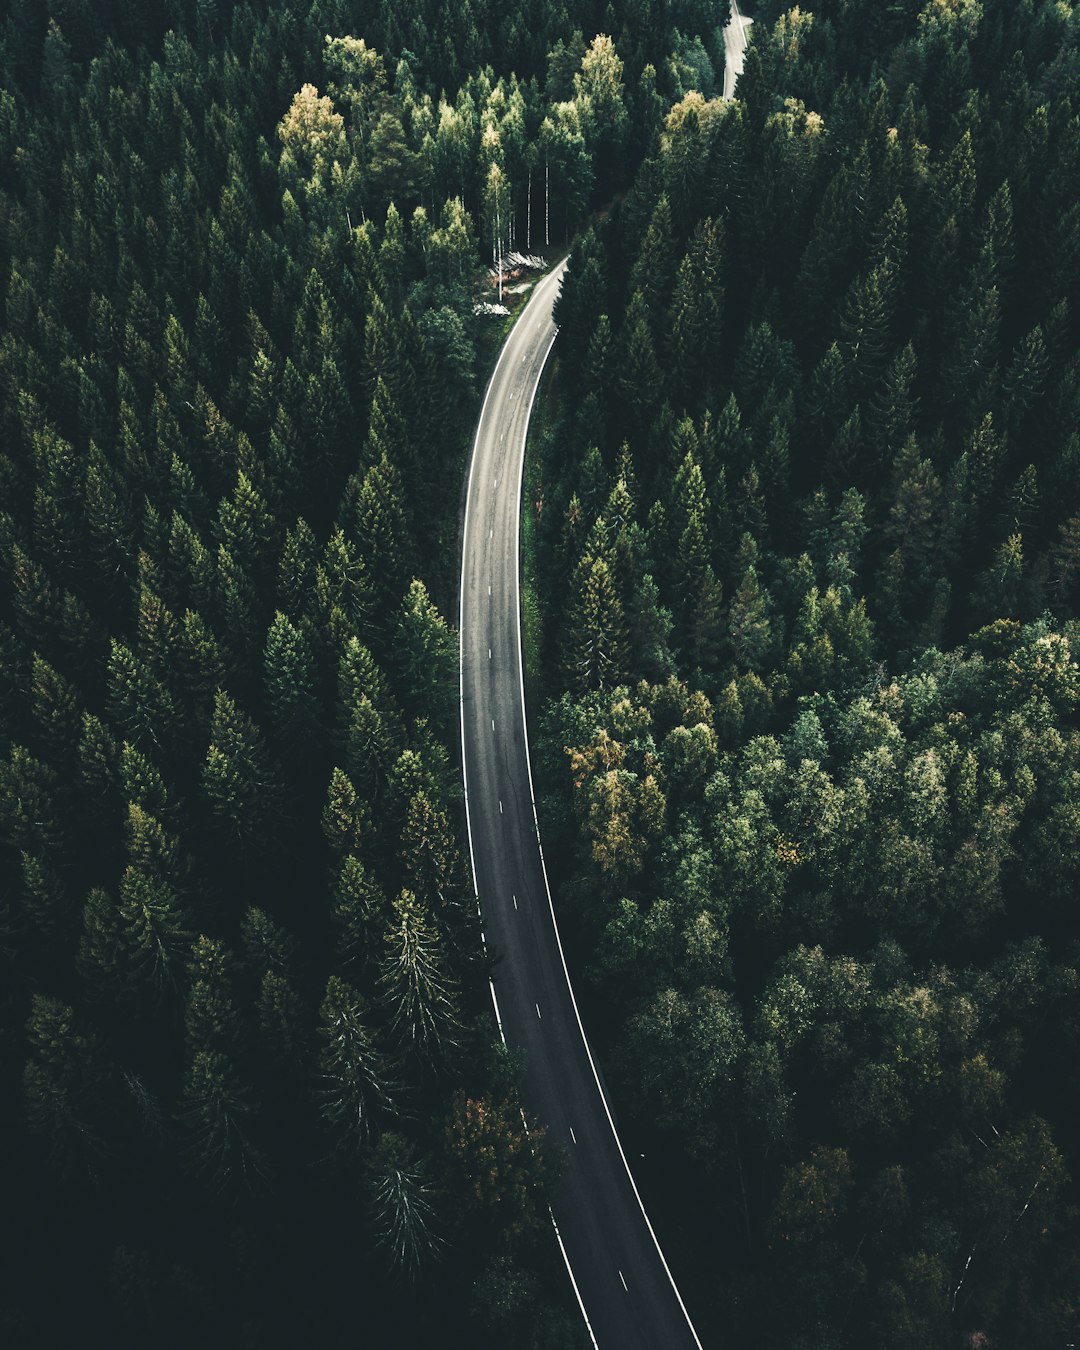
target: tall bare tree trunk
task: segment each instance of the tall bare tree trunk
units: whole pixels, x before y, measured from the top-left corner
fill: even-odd
[[[497,247],[498,287],[498,302],[501,307],[503,300],[503,277],[502,254],[501,221],[498,198],[498,193],[496,189],[496,225]]]
[[[545,247],[550,247],[550,167],[549,160],[545,159]]]

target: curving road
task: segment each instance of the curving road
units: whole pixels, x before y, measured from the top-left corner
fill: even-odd
[[[570,1163],[553,1208],[567,1266],[594,1343],[604,1350],[701,1350],[642,1208],[594,1068],[565,967],[546,880],[535,813],[525,724],[519,622],[519,510],[525,442],[532,402],[556,333],[552,311],[565,263],[542,280],[506,342],[489,385],[474,444],[465,515],[460,608],[462,753],[474,879],[482,906],[487,943],[498,959],[493,992],[504,1038],[527,1052],[523,1104],[547,1127],[549,1139],[566,1145]]]
[[[753,19],[740,13],[737,0],[732,0],[730,21],[724,29],[725,51],[726,60],[723,87],[723,98],[729,99],[733,98],[736,81],[743,68],[749,26],[753,23]]]
[[[565,267],[564,261],[540,282],[506,341],[488,386],[475,438],[466,496],[459,616],[460,639],[462,759],[473,874],[490,950],[498,959],[491,993],[504,1040],[527,1051],[523,1105],[548,1128],[548,1139],[566,1146],[569,1164],[553,1207],[556,1230],[577,1299],[594,1345],[603,1350],[701,1350],[701,1346],[642,1205],[613,1122],[574,999],[546,879],[535,808],[526,728],[519,618],[519,517],[525,446],[532,403],[557,332],[551,313]],[[728,40],[728,74],[745,49],[745,23],[733,4],[734,45]]]

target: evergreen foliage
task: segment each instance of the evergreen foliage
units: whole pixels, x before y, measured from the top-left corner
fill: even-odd
[[[576,243],[561,298],[539,537],[546,705],[537,776],[552,792],[542,816],[561,909],[628,1142],[684,1187],[657,1184],[653,1221],[687,1226],[680,1260],[709,1274],[683,1289],[703,1340],[775,1347],[1056,1346],[1080,1330],[1076,1094],[1080,936],[1071,902],[1078,674],[1076,412],[1078,266],[1077,9],[1071,4],[810,2],[799,7],[756,4],[752,41],[733,101],[690,75],[626,196]]]
[[[0,954],[0,1088],[16,1108],[2,1119],[10,1175],[0,1290],[0,1340],[13,1344],[341,1344],[358,1330],[380,1342],[474,1344],[498,1318],[470,1293],[495,1255],[495,1239],[453,1233],[443,1216],[459,1203],[443,1181],[444,1123],[455,1095],[490,1092],[490,1016],[463,848],[454,770],[457,640],[450,626],[460,476],[499,325],[474,309],[491,292],[485,259],[567,244],[586,212],[626,184],[681,71],[705,70],[718,51],[712,13],[664,1],[625,19],[580,0],[502,12],[490,3],[174,0],[164,6],[23,0],[0,8]],[[550,1234],[531,1230],[497,1249],[550,1325],[563,1325],[567,1300]],[[1016,369],[1016,413],[1039,375]],[[401,1297],[400,1274],[424,1280],[424,1298]]]

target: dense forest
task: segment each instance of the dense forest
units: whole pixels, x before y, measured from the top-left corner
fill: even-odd
[[[647,1192],[703,1337],[775,1350],[1058,1350],[1080,1337],[1080,928],[1071,905],[1080,868],[1080,17],[1070,0],[760,0],[737,99],[721,102],[725,15],[705,0],[544,0],[524,8],[476,0],[1,0],[0,21],[0,1116],[4,1188],[0,1334],[5,1345],[457,1345],[569,1350],[586,1342],[547,1217],[563,1159],[519,1108],[520,1059],[498,1046],[461,817],[454,610],[462,475],[480,395],[502,333],[487,269],[509,252],[573,250],[530,490],[542,630],[537,768],[541,818],[589,1021]]]
[[[10,0],[0,8],[0,837],[0,1092],[4,1209],[0,1336],[6,1346],[395,1344],[577,1346],[584,1333],[552,1237],[545,1199],[560,1162],[517,1109],[518,1063],[496,1047],[475,903],[463,853],[456,744],[456,640],[442,617],[455,603],[458,509],[466,447],[498,333],[475,311],[490,260],[510,249],[560,247],[586,212],[626,186],[670,107],[695,87],[712,94],[724,47],[713,6],[686,0],[613,8],[584,0],[529,5],[196,0]]]
[[[644,1154],[674,1158],[654,1202],[692,1225],[684,1292],[708,1343],[800,1348],[1065,1347],[1080,1334],[1080,1138],[1075,1107],[1080,1046],[1080,928],[1073,908],[1080,855],[1080,10],[1057,0],[813,0],[797,8],[762,2],[735,101],[692,90],[672,106],[628,192],[576,245],[557,311],[562,330],[532,475],[546,697],[539,765],[549,855],[561,860],[559,894],[625,1130]]]

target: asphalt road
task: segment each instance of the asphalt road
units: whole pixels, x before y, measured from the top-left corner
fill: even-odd
[[[475,439],[467,491],[460,596],[461,717],[463,766],[472,864],[488,949],[497,958],[492,991],[501,1032],[508,1043],[526,1050],[524,1105],[547,1129],[549,1139],[564,1145],[570,1162],[553,1205],[556,1229],[576,1295],[594,1344],[602,1350],[701,1350],[701,1346],[642,1205],[597,1073],[574,999],[546,879],[536,815],[526,730],[519,619],[519,521],[525,444],[532,403],[557,331],[551,313],[565,267],[562,263],[540,282],[506,341],[488,387]],[[746,23],[733,5],[732,24],[724,31],[727,45],[726,97],[742,64]]]
[[[730,21],[724,30],[726,62],[723,89],[723,98],[728,99],[733,98],[736,81],[743,68],[749,26],[753,23],[752,18],[741,15],[737,3],[733,3]]]
[[[563,271],[562,264],[541,281],[506,342],[489,385],[474,445],[465,517],[460,611],[462,748],[473,868],[489,949],[497,959],[493,990],[505,1040],[526,1050],[525,1106],[569,1152],[569,1167],[552,1207],[566,1262],[594,1342],[603,1350],[693,1350],[700,1347],[642,1208],[595,1073],[565,967],[543,867],[526,740],[520,647],[518,571],[519,509],[526,432],[533,398],[556,332],[551,313]]]

